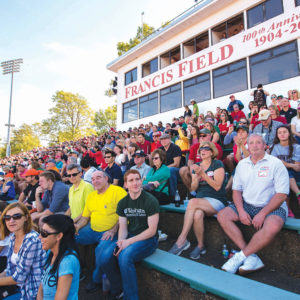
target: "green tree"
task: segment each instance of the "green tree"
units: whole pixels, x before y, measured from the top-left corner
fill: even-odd
[[[143,40],[150,35],[155,31],[155,28],[148,25],[149,24],[143,23],[143,26],[139,26],[137,30],[136,36],[132,38],[130,38],[129,42],[119,42],[117,43],[117,47],[118,55],[120,56],[127,52],[129,50],[137,45]]]
[[[98,134],[101,134],[109,130],[110,130],[111,127],[116,127],[117,111],[117,105],[107,107],[105,110],[99,109],[100,110],[95,113],[94,124],[95,122],[95,128]]]
[[[49,112],[51,117],[42,122],[41,130],[44,137],[51,142],[59,142],[77,139],[84,136],[93,134],[94,130],[92,129],[94,113],[89,106],[86,99],[78,94],[73,94],[69,92],[57,91],[52,98],[52,102],[54,103],[54,107],[50,108]]]
[[[40,141],[39,136],[34,132],[33,127],[29,125],[24,123],[18,129],[14,129],[12,132],[11,143],[11,152],[12,154],[16,154],[23,151],[28,151],[36,147],[40,147]]]

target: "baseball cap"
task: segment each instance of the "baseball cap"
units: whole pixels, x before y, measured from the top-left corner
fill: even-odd
[[[243,125],[239,126],[238,126],[236,130],[237,132],[239,129],[243,129],[245,131],[249,132],[249,128],[246,126],[241,126]]]
[[[137,150],[133,155],[133,157],[139,156],[142,157],[146,157],[146,155],[143,150]]]
[[[191,99],[190,102],[190,103],[195,102],[196,102],[195,99]]]
[[[165,139],[170,139],[171,138],[169,134],[164,133],[164,135],[163,133],[160,137],[160,140]]]
[[[268,119],[270,115],[270,111],[265,109],[264,109],[259,112],[259,116],[258,120],[260,121],[264,121]]]
[[[234,95],[230,95],[229,98],[236,97]]]
[[[159,136],[160,137],[161,136],[161,132],[159,131],[156,132],[155,133],[154,131],[153,136]]]
[[[199,131],[201,135],[202,134],[211,134],[211,131],[206,128],[204,128]]]
[[[7,177],[13,178],[15,176],[11,173],[9,173],[5,175],[4,178],[9,178]]]
[[[39,175],[39,172],[35,169],[30,169],[26,171],[24,175],[25,177],[30,176],[34,176]]]

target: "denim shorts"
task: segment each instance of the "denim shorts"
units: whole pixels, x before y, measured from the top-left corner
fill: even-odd
[[[244,209],[250,216],[252,218],[260,212],[263,208],[264,207],[256,207],[247,203],[244,200],[243,203],[243,207]],[[267,217],[272,215],[276,215],[282,218],[284,222],[286,221],[287,213],[285,209],[281,207],[278,208],[267,215]],[[238,212],[234,203],[232,202],[229,206],[238,216]]]
[[[224,207],[225,209],[225,205],[219,200],[214,198],[208,197],[203,197],[203,199],[207,200],[213,208],[217,211],[219,211],[223,209]]]
[[[286,169],[288,170],[289,178],[293,178],[297,181],[295,182],[299,182],[300,180],[300,172],[296,172],[295,170],[291,169]]]

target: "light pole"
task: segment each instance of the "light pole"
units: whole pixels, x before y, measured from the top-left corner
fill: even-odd
[[[11,89],[10,94],[9,113],[8,122],[7,127],[8,125],[7,141],[6,156],[9,157],[11,153],[10,144],[10,128],[13,127],[11,123],[11,119],[12,101],[13,81],[13,77],[14,73],[19,72],[20,72],[20,64],[23,63],[23,59],[20,58],[20,59],[11,60],[2,62],[1,65],[1,66],[3,69],[3,75],[10,74],[11,74]]]

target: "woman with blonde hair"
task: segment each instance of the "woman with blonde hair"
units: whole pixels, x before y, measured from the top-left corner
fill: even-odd
[[[269,105],[268,109],[269,109],[272,120],[280,122],[284,124],[288,124],[287,123],[285,116],[281,116],[280,114],[277,106],[272,104],[273,105]]]
[[[0,289],[2,296],[5,291],[8,296],[3,299],[9,300],[22,299],[27,300],[31,300],[36,298],[41,280],[42,273],[45,257],[45,253],[42,249],[42,245],[39,239],[39,234],[34,230],[34,226],[29,212],[27,208],[24,204],[17,202],[6,207],[1,216],[0,221],[1,238],[3,238],[9,234],[11,234],[11,236],[7,258],[7,266],[5,271],[0,274]]]
[[[203,242],[204,230],[204,216],[211,216],[216,214],[227,205],[227,201],[225,189],[225,172],[223,163],[221,161],[214,159],[218,156],[218,151],[216,147],[212,142],[205,141],[200,144],[199,150],[202,162],[191,166],[192,174],[192,178],[191,189],[197,191],[196,198],[192,198],[189,202],[185,214],[183,228],[176,242],[169,251],[171,254],[179,255],[190,247],[190,243],[187,239],[187,236],[192,226],[197,239],[197,244],[193,251],[190,254],[190,258],[195,259],[199,259],[201,254],[205,254],[206,250]]]
[[[293,119],[292,117],[291,124],[291,129],[292,133],[294,136],[298,144],[300,144],[300,104],[299,102],[297,109],[297,114]]]

